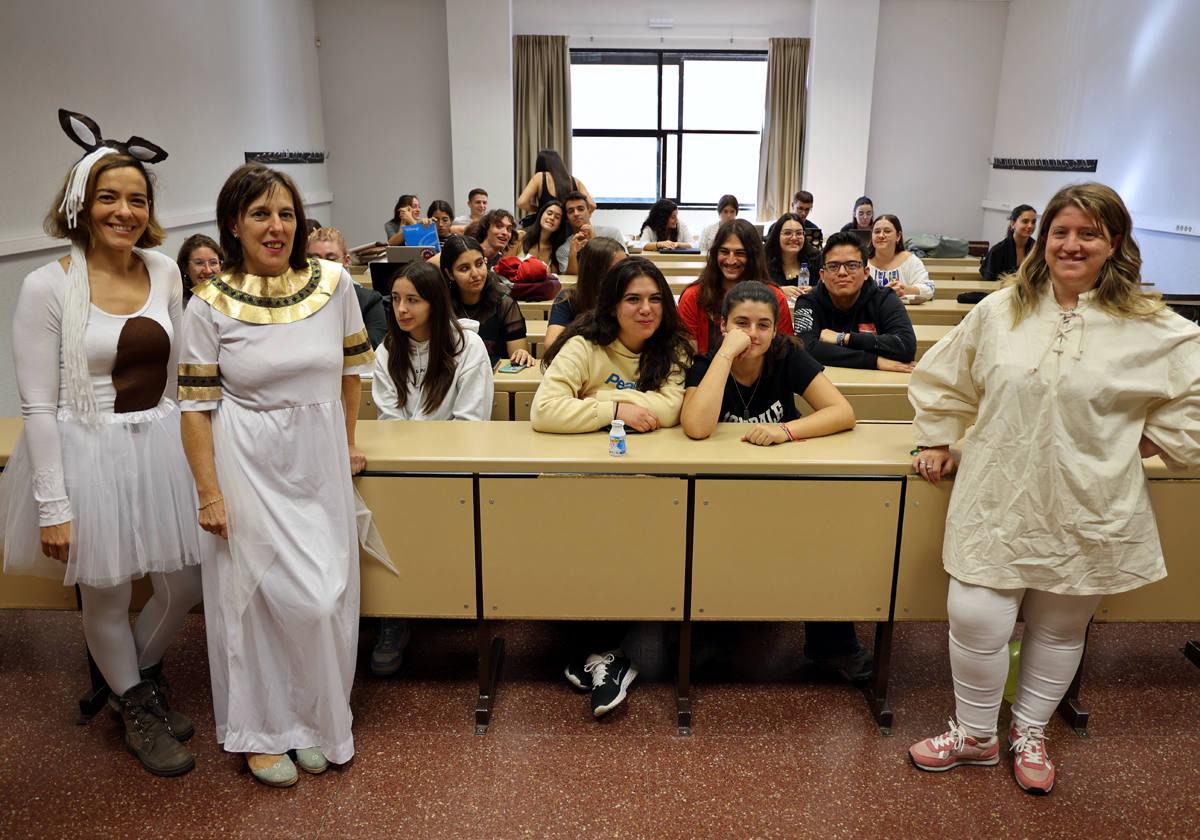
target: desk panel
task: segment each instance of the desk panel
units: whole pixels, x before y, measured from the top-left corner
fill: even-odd
[[[470,477],[395,477],[369,476],[356,479],[357,489],[374,514],[374,520],[400,574],[396,576],[374,559],[363,554],[361,561],[361,615],[470,618],[476,617],[473,485]]]
[[[636,476],[541,476],[480,479],[480,519],[482,531],[484,614],[487,619],[558,619],[683,620],[687,484],[683,479]],[[519,526],[533,515],[537,518],[536,539],[531,540],[529,528]]]
[[[0,609],[39,609],[72,610],[77,609],[76,597],[74,588],[65,586],[58,580],[36,576],[0,574]]]
[[[826,619],[885,621],[888,616],[899,512],[900,481],[838,480],[697,479],[696,484],[692,601],[692,620],[771,620]],[[806,529],[801,539],[788,530],[802,509],[805,521],[820,523],[820,528]]]
[[[945,523],[953,482],[946,480],[935,487],[915,474],[907,478],[900,563],[896,591],[895,620],[946,621],[946,601],[949,578],[942,565],[942,548]]]

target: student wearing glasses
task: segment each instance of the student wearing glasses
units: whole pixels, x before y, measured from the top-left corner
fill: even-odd
[[[183,281],[183,298],[185,307],[191,296],[193,288],[220,273],[224,255],[220,245],[211,238],[202,234],[195,234],[184,240],[177,257],[177,262]]]
[[[720,343],[720,328],[722,304],[725,296],[734,285],[744,280],[769,283],[766,270],[766,259],[762,242],[757,230],[750,222],[742,219],[735,219],[721,225],[710,248],[706,265],[697,281],[684,289],[678,304],[680,320],[699,354],[706,354],[710,348]],[[781,312],[787,312],[787,299],[777,285],[770,284],[771,291],[779,302]],[[793,333],[791,321],[785,318],[780,322],[780,332],[789,335]]]
[[[806,349],[821,363],[833,366],[911,372],[916,352],[916,338],[911,321],[900,298],[889,289],[867,282],[867,260],[866,247],[854,232],[837,232],[826,240],[820,274],[822,282],[809,293],[796,299],[793,319],[794,333],[804,342]]]
[[[821,258],[819,249],[807,241],[807,230],[801,217],[795,213],[784,213],[771,228],[765,244],[768,278],[781,288],[787,298],[793,299],[810,291],[813,284],[818,281]]]

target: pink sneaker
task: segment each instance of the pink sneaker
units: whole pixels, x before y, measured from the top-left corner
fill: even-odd
[[[996,736],[986,739],[978,739],[968,735],[952,718],[949,722],[950,730],[942,735],[926,739],[910,747],[909,754],[914,765],[923,770],[937,772],[945,771],[961,765],[980,765],[989,766],[996,765],[999,760],[999,741]]]
[[[1046,737],[1042,726],[1019,727],[1014,721],[1010,728],[1009,739],[1012,750],[1016,753],[1013,768],[1015,780],[1022,789],[1033,794],[1044,795],[1051,791],[1055,782],[1056,772],[1053,764],[1046,754],[1045,743]]]

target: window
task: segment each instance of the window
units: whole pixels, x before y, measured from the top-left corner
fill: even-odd
[[[624,50],[571,50],[572,170],[589,188],[600,207],[639,209],[665,196],[686,209],[714,209],[721,194],[737,194],[744,208],[755,207],[761,129],[763,121],[767,65],[765,52],[687,52]]]

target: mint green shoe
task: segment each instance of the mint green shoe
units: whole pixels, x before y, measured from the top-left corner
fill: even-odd
[[[324,772],[329,766],[329,762],[319,747],[310,747],[308,748],[299,748],[295,750],[297,762],[301,769],[311,774],[319,774]]]
[[[250,763],[250,759],[254,754],[247,753],[247,762],[253,776],[259,781],[266,785],[274,787],[290,787],[298,781],[298,773],[295,765],[288,755],[284,754],[278,757],[274,764],[257,769]]]

